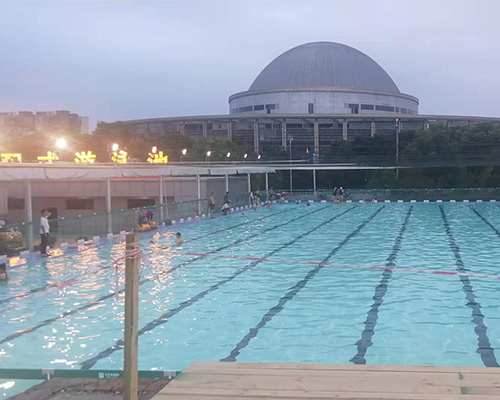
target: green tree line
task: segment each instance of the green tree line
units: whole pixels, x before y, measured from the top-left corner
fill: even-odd
[[[437,125],[422,131],[403,130],[399,136],[399,180],[394,169],[317,172],[318,188],[341,186],[348,188],[440,188],[463,187],[500,187],[500,127],[489,124],[478,124],[473,126],[451,127]],[[5,138],[0,143],[0,152],[21,152],[25,161],[31,161],[53,149],[57,137],[65,137],[69,145],[62,153],[62,161],[73,161],[75,151],[92,150],[99,162],[108,162],[112,144],[117,143],[129,153],[129,158],[144,162],[150,149],[155,146],[169,156],[170,161],[181,161],[182,149],[187,149],[187,155],[182,157],[182,161],[225,161],[227,153],[231,154],[230,160],[244,160],[245,153],[248,161],[256,160],[257,156],[250,147],[241,145],[235,140],[210,137],[196,140],[189,136],[173,134],[153,139],[137,138],[131,125],[121,122],[108,123],[100,121],[92,135],[66,135],[62,132]],[[396,166],[396,143],[394,134],[380,134],[373,137],[358,137],[351,141],[335,141],[326,149],[322,146],[321,163],[354,163],[377,167]],[[279,146],[267,146],[262,148],[262,161],[285,160],[290,156]],[[294,188],[312,188],[311,174],[308,170],[294,173]],[[272,186],[287,188],[289,184],[289,172],[283,171],[272,176],[271,181]],[[208,150],[212,151],[210,157],[205,156]]]

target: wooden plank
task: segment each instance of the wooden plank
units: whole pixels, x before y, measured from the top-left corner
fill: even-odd
[[[335,399],[342,400],[500,400],[500,369],[468,367],[464,368],[452,367],[393,366],[293,364],[241,363],[194,363],[159,393],[154,400],[226,400],[238,398],[245,400],[297,400],[301,399],[316,400]]]
[[[326,371],[322,370],[316,371],[302,370],[304,371],[294,370],[285,371],[279,370],[270,370],[260,371],[256,369],[243,369],[233,370],[229,368],[210,372],[185,372],[183,377],[179,378],[185,380],[187,379],[195,381],[199,378],[207,375],[214,376],[245,376],[258,381],[262,377],[272,377],[275,379],[300,378],[315,378],[326,379],[347,380],[351,379],[380,381],[389,379],[394,380],[402,380],[409,381],[422,380],[439,385],[447,384],[445,385],[463,386],[459,373],[455,372],[444,372],[435,374],[427,372],[416,372],[412,374],[405,372],[364,371]],[[483,378],[480,382],[494,382],[498,380],[494,374],[491,379]],[[471,385],[475,384],[476,380],[470,379],[466,381]]]
[[[258,376],[262,375],[269,376],[312,376],[328,378],[329,377],[349,377],[354,375],[361,377],[370,377],[385,376],[388,374],[394,374],[398,376],[402,376],[407,375],[409,371],[402,372],[400,371],[384,371],[363,369],[359,370],[352,369],[346,370],[317,370],[305,369],[301,370],[297,369],[277,369],[237,368],[232,368],[228,366],[216,369],[200,367],[189,367],[185,374],[211,374],[234,375]],[[449,377],[454,380],[458,380],[460,376],[457,371],[447,372],[438,372],[434,373],[426,371],[414,371],[411,375],[420,374],[427,374],[438,377],[442,380]],[[491,374],[492,379],[500,379],[500,374]]]
[[[239,368],[273,369],[288,369],[311,370],[367,370],[386,371],[409,372],[411,373],[420,371],[425,372],[457,372],[468,373],[491,374],[500,374],[500,368],[474,367],[452,367],[430,366],[405,366],[377,365],[357,365],[351,364],[347,365],[337,364],[307,364],[285,363],[253,363],[237,362],[233,363],[221,362],[194,362],[184,371],[189,372],[191,368],[225,368],[229,365],[233,368]]]
[[[264,375],[251,377],[243,375],[197,374],[184,373],[181,379],[177,379],[169,385],[176,387],[194,387],[210,389],[215,388],[247,389],[257,387],[270,390],[303,390],[350,391],[354,386],[358,392],[385,392],[404,393],[410,391],[416,393],[432,393],[436,394],[461,393],[458,376],[453,380],[442,381],[440,376],[433,376],[429,374],[422,374],[415,376],[408,374],[396,376],[392,374],[386,374],[376,379],[366,379],[358,378],[354,375],[336,380],[333,375],[329,380],[322,377],[284,376],[278,378]]]
[[[223,399],[223,400],[240,398],[244,400],[264,399],[293,400],[303,399],[312,400],[339,399],[350,399],[363,400],[367,399],[408,400],[498,400],[498,396],[481,395],[475,396],[456,394],[443,395],[404,393],[390,393],[382,392],[371,394],[352,392],[341,392],[319,391],[312,392],[304,391],[272,391],[257,389],[240,390],[230,389],[215,389],[208,391],[201,389],[186,389],[181,392],[169,389],[167,385],[153,400],[167,400],[208,399],[212,400]]]

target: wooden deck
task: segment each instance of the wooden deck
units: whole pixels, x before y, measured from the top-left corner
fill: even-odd
[[[194,363],[155,396],[153,400],[227,400],[231,399],[256,400],[277,399],[281,400],[316,399],[371,400],[380,399],[397,400],[500,400],[500,368],[419,367],[415,366],[364,366],[342,365],[297,364],[233,363]]]

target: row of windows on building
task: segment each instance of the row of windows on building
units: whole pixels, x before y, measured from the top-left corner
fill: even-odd
[[[359,114],[359,110],[374,111],[378,111],[391,112],[407,114],[417,114],[414,110],[409,109],[400,107],[396,107],[384,105],[361,104],[344,103],[345,108],[349,108],[351,114]]]
[[[231,110],[231,114],[244,113],[244,112],[261,111],[266,110],[266,114],[270,114],[272,110],[279,109],[279,104],[260,104],[262,105],[247,106],[236,108]]]
[[[359,114],[359,110],[373,111],[377,111],[392,112],[406,114],[417,114],[414,110],[409,109],[400,107],[396,107],[384,105],[362,104],[357,104],[345,103],[344,106],[349,109],[351,114]],[[231,110],[231,114],[233,114],[249,112],[266,110],[267,114],[271,114],[271,110],[279,109],[279,104],[269,104],[265,105],[261,105],[247,106],[236,108]],[[314,103],[308,103],[308,114],[314,114]]]

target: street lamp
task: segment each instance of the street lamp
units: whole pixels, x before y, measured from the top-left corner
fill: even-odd
[[[152,152],[154,155],[157,151],[157,148],[158,147],[154,146],[152,148]]]
[[[117,151],[119,147],[120,146],[116,143],[113,143],[111,148],[113,152]]]
[[[284,132],[285,132],[289,139],[289,162],[291,165],[292,161],[292,141],[295,139],[288,133],[289,132],[285,130]]]
[[[59,151],[59,155],[62,160],[62,150],[66,148],[67,147],[67,143],[66,139],[62,138],[58,138],[56,141],[55,145],[56,147]]]
[[[226,156],[228,158],[229,158],[231,154],[229,151]]]
[[[247,159],[248,155],[246,152],[244,155],[244,159]]]
[[[209,160],[208,159],[208,157],[210,157],[212,152],[210,150],[206,152],[206,156],[205,161]]]
[[[257,158],[259,161],[261,159],[261,155],[259,154]]]
[[[292,163],[292,142],[294,139],[288,132],[289,131],[284,131],[289,139],[289,160],[290,166]],[[291,167],[290,169],[289,177],[290,183],[290,193],[292,193],[293,187],[293,175]]]
[[[187,149],[183,148],[185,149],[182,149],[180,160],[181,162],[183,161],[183,157],[185,157],[187,153]]]

